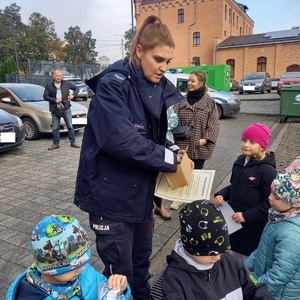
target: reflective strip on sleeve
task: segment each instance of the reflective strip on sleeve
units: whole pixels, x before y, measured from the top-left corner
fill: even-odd
[[[173,144],[170,148],[172,151],[176,151],[180,149],[180,147],[174,144],[174,146]]]
[[[174,152],[173,152],[170,150],[165,148],[165,152],[164,161],[169,164],[173,164],[172,165],[174,164]]]

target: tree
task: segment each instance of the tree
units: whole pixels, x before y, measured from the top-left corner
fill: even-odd
[[[24,25],[21,21],[20,11],[21,7],[17,6],[15,2],[8,7],[4,7],[6,8],[0,12],[0,41],[1,39],[0,48],[0,61],[2,62],[11,56],[14,51],[14,36],[17,47],[17,50],[19,50],[18,46],[24,41]]]
[[[124,36],[125,42],[125,51],[126,51],[125,55],[128,59],[129,57],[129,52],[131,43],[136,33],[136,27],[134,27],[132,31],[132,28],[125,32]]]
[[[16,73],[17,69],[16,64],[13,57],[11,56],[7,58],[7,59],[0,63],[0,82],[6,82],[6,78],[5,75],[7,74]]]
[[[54,60],[56,52],[60,46],[59,40],[56,33],[55,28],[53,21],[49,20],[44,16],[39,13],[35,12],[30,15],[29,20],[29,24],[28,29],[26,33],[27,37],[26,42],[26,47],[27,57],[32,59],[43,60]]]
[[[76,27],[69,27],[68,32],[63,34],[66,40],[66,44],[64,48],[64,51],[66,55],[66,62],[71,62],[79,64],[82,63],[88,64],[95,63],[98,54],[95,50],[96,39],[92,39],[92,34],[90,30],[85,33],[82,33],[79,27],[75,26]]]

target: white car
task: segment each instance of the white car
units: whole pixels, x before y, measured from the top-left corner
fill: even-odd
[[[228,116],[236,114],[240,111],[240,99],[236,95],[223,91],[219,91],[209,87],[208,92],[211,98],[213,98],[216,103],[220,118],[224,116]],[[187,92],[187,87],[188,79],[190,74],[182,73],[173,73],[167,72],[163,75],[172,82],[181,93],[184,96]]]
[[[27,140],[34,140],[39,138],[43,134],[52,132],[52,117],[49,108],[49,103],[43,99],[44,90],[45,88],[39,85],[23,83],[0,83],[0,109],[17,116],[22,120],[24,126],[25,136]],[[87,123],[87,109],[82,105],[72,101],[71,105],[72,117],[72,123],[75,131],[83,129]],[[60,128],[60,132],[68,132],[68,129],[62,117],[61,119]]]

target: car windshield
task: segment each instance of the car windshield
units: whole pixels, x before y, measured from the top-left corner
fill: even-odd
[[[288,73],[284,73],[282,76],[282,78],[286,79],[287,78],[300,78],[300,72],[286,72]]]
[[[10,87],[10,89],[13,93],[17,95],[18,98],[24,102],[33,102],[44,101],[43,95],[44,93],[44,87],[36,85],[32,85],[28,86],[16,86]]]
[[[246,75],[244,79],[245,80],[249,80],[262,79],[264,78],[264,74],[262,73],[250,73]]]

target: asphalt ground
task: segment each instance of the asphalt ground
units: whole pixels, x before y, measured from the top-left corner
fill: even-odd
[[[21,147],[11,151],[0,153],[0,172],[1,176],[0,193],[0,296],[4,300],[8,286],[15,277],[33,262],[30,250],[29,242],[34,225],[47,215],[56,214],[70,214],[79,219],[91,238],[92,264],[97,270],[102,271],[103,265],[96,252],[93,233],[89,228],[88,215],[77,208],[73,203],[74,188],[80,150],[70,147],[67,135],[61,137],[60,149],[51,151],[46,150],[52,143],[51,134],[36,141],[25,141]],[[286,123],[280,124],[278,115],[260,110],[264,114],[246,113],[241,113],[235,116],[222,119],[220,123],[220,133],[215,150],[211,159],[205,163],[205,169],[216,169],[212,193],[228,183],[233,162],[240,153],[239,147],[241,135],[245,127],[252,123],[259,122],[263,123],[270,127],[273,134],[271,141],[270,149],[275,152],[278,172],[283,172],[286,166],[299,154],[300,128],[299,119],[288,119]],[[178,216],[178,211],[172,211],[172,220],[164,221],[155,215],[155,227],[150,271],[152,276],[150,282],[154,283],[166,266],[165,258],[171,251],[177,238],[179,225]],[[83,130],[76,134],[77,143],[82,143]],[[170,206],[170,201],[166,201],[166,208]],[[88,105],[89,102],[81,104]]]

